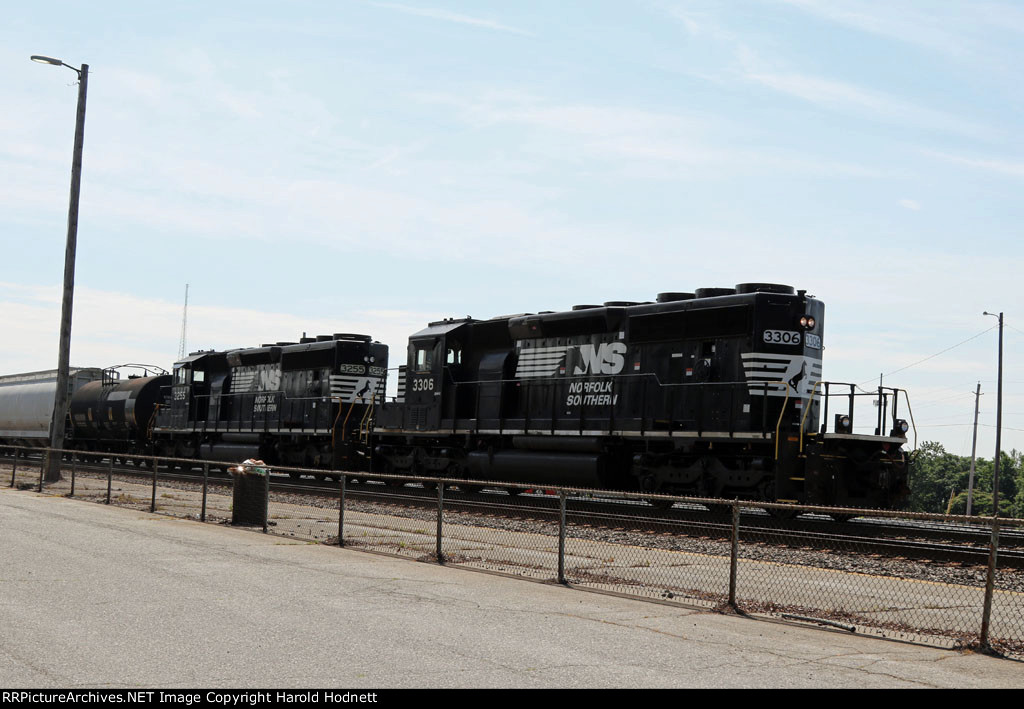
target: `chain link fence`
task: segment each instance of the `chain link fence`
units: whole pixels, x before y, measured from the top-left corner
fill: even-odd
[[[641,598],[731,612],[770,616],[873,635],[958,648],[982,647],[1024,660],[1024,520],[811,507],[518,485],[357,473],[348,474],[296,468],[243,466],[230,472],[224,463],[78,452],[65,457],[61,482],[43,482],[44,449],[1,449],[0,477],[9,487],[36,490],[199,521],[250,526],[281,536]]]

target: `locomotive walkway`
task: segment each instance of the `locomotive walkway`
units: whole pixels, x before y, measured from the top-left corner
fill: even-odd
[[[21,687],[678,687],[1024,687],[1021,663],[828,631],[667,606],[319,545],[114,507],[0,488],[0,629],[0,686]]]

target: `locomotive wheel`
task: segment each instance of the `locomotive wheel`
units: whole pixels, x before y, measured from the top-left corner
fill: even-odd
[[[830,514],[829,516],[836,522],[843,523],[847,522],[854,518],[858,516],[853,514]]]
[[[314,479],[318,482],[323,482],[326,480],[326,476],[327,475],[318,473],[313,475]]]
[[[465,484],[460,483],[458,487],[463,492],[469,494],[475,494],[480,492],[484,489],[482,485]]]
[[[295,472],[289,472],[288,474],[290,478],[295,479],[297,479],[296,480],[301,478],[301,473]]]
[[[524,492],[524,488],[514,487],[516,488],[506,488],[507,493],[511,496],[514,497],[518,496]]]

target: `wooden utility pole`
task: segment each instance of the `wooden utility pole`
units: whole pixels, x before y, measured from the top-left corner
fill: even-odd
[[[973,432],[971,462],[969,476],[969,480],[968,495],[966,513],[969,517],[972,513],[973,493],[976,459],[977,427],[978,423],[980,392],[980,380],[975,391],[976,396]]]

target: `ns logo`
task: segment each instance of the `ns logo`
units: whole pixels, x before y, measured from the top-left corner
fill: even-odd
[[[577,361],[573,371],[574,375],[599,374],[615,375],[621,373],[624,366],[626,347],[625,343],[618,342],[596,344],[589,344],[578,346],[578,352]]]
[[[281,376],[281,370],[277,368],[267,369],[261,368],[258,373],[258,391],[275,391],[280,388]]]

